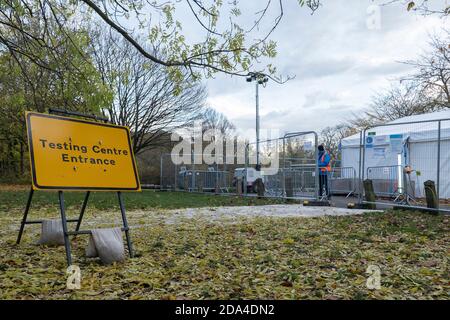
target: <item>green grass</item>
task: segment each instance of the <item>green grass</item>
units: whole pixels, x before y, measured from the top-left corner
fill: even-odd
[[[261,205],[268,204],[281,203],[281,200],[260,199],[231,196],[227,196],[200,194],[177,192],[163,192],[148,190],[136,193],[124,192],[123,196],[127,210],[140,209],[163,208],[172,209],[192,207]],[[16,191],[0,191],[0,212],[12,209],[24,208],[28,197],[28,191],[24,190]],[[88,207],[101,210],[118,209],[118,204],[117,193],[113,192],[92,192],[89,201]],[[32,208],[37,209],[50,206],[58,206],[58,196],[56,192],[36,191],[33,197]],[[74,209],[81,206],[85,195],[83,192],[65,192],[64,195],[66,205],[68,209]]]

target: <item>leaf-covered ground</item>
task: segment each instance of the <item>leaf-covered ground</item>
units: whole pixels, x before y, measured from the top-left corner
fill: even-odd
[[[21,215],[19,208],[2,213],[0,217],[0,299],[252,299],[448,299],[450,290],[448,262],[449,256],[449,217],[410,212],[375,213],[358,216],[310,218],[255,218],[225,219],[211,221],[204,217],[168,219],[167,215],[177,215],[164,210],[129,211],[130,225],[136,226],[132,231],[132,237],[138,256],[123,263],[110,266],[102,266],[97,260],[83,258],[87,240],[85,235],[72,240],[74,263],[80,266],[82,274],[81,291],[66,290],[65,256],[63,247],[51,248],[34,245],[39,236],[39,226],[28,226],[21,245],[14,245]],[[108,226],[107,221],[119,221],[117,211],[95,211],[91,209],[87,212],[84,227]],[[381,267],[381,290],[366,289],[366,269],[370,264]],[[40,215],[57,217],[57,210],[41,208]]]

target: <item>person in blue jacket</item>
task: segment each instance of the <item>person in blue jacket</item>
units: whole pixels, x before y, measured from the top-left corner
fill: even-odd
[[[331,171],[331,157],[325,149],[323,144],[318,146],[318,156],[319,178],[319,194],[321,197],[326,196],[329,200],[331,197],[329,186],[329,182],[328,182]]]

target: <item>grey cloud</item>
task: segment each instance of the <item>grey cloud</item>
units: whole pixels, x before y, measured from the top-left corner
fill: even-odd
[[[318,106],[322,104],[329,104],[334,102],[338,99],[337,95],[326,92],[319,90],[317,90],[313,92],[305,95],[305,101],[303,105],[304,108],[313,108]]]
[[[288,74],[290,71],[295,70],[296,79],[303,80],[307,80],[310,78],[318,78],[323,77],[332,76],[343,73],[348,72],[355,67],[355,63],[350,59],[331,59],[324,58],[320,59],[305,61],[297,60],[299,61],[291,61],[289,65],[283,68],[283,73]]]
[[[396,62],[416,57],[427,44],[427,34],[433,31],[431,27],[440,23],[440,19],[432,16],[423,18],[406,11],[404,6],[390,6],[381,8],[381,30],[370,30],[366,27],[367,11],[368,6],[384,1],[360,0],[324,0],[321,8],[312,16],[303,8],[299,8],[297,1],[286,1],[284,17],[281,24],[272,35],[278,46],[278,56],[273,62],[284,75],[296,75],[295,79],[281,86],[270,82],[261,92],[261,101],[262,111],[261,126],[276,127],[286,131],[318,129],[339,123],[367,106],[373,93],[389,85],[388,80],[410,73],[409,67]],[[241,130],[254,129],[255,123],[254,115],[248,111],[254,109],[254,85],[246,83],[245,79],[220,75],[215,79],[206,81],[211,95],[219,109],[225,107],[219,103],[223,97],[224,104],[229,103],[231,97],[240,104],[235,108],[227,108],[227,114]],[[261,3],[254,1],[249,1],[244,3],[251,12],[256,12]],[[245,117],[241,116],[244,106],[247,112]]]

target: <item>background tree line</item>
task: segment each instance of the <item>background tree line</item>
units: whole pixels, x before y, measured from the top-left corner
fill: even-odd
[[[262,73],[281,83],[288,79],[282,77],[271,63],[263,65],[259,61],[269,61],[276,56],[276,44],[270,37],[283,18],[285,1],[261,1],[261,10],[256,13],[244,12],[239,1],[230,2],[198,0],[177,1],[173,0],[37,0],[0,0],[0,179],[12,179],[17,181],[28,174],[26,137],[24,121],[24,110],[46,112],[50,107],[108,116],[115,123],[130,126],[132,133],[134,151],[143,158],[149,150],[168,147],[168,132],[187,126],[201,117],[206,125],[229,129],[234,126],[221,114],[211,111],[205,112],[206,91],[200,80],[213,77],[218,72],[245,77],[251,72]],[[407,82],[422,84],[411,88],[443,100],[448,92],[434,84],[438,76],[433,68],[425,69]],[[449,15],[448,5],[440,6],[437,11],[430,10],[426,1],[417,2],[400,0],[408,10],[416,10],[424,14]],[[196,24],[204,31],[199,41],[190,43],[182,27],[185,22]],[[313,13],[321,8],[320,0],[298,0],[299,5],[306,7]],[[191,14],[189,21],[177,21],[177,13],[186,10]],[[381,114],[375,113],[367,116],[370,121]],[[130,20],[136,26],[130,28]],[[437,89],[442,96],[434,94]]]
[[[47,50],[37,45],[32,58],[0,44],[0,181],[26,182],[29,178],[28,151],[25,121],[25,111],[48,112],[49,107],[107,116],[113,123],[130,127],[134,151],[139,161],[153,167],[145,170],[156,171],[155,166],[159,164],[159,160],[152,165],[152,150],[157,154],[170,148],[170,133],[178,129],[189,126],[196,120],[204,120],[205,126],[220,128],[227,131],[234,130],[234,126],[222,114],[205,106],[207,91],[200,81],[192,78],[187,70],[183,73],[184,81],[174,82],[164,66],[150,61],[137,52],[128,42],[114,33],[102,30],[96,23],[90,22],[82,29],[78,26],[68,37],[57,27],[44,26],[52,33],[47,33],[45,38],[53,47],[57,43],[57,50]],[[26,22],[31,26],[26,30],[30,37],[38,37],[43,31],[42,17],[37,17]],[[0,25],[0,34],[18,45],[22,42],[22,33],[4,28]],[[39,55],[39,61],[46,61],[44,66],[34,59]]]

